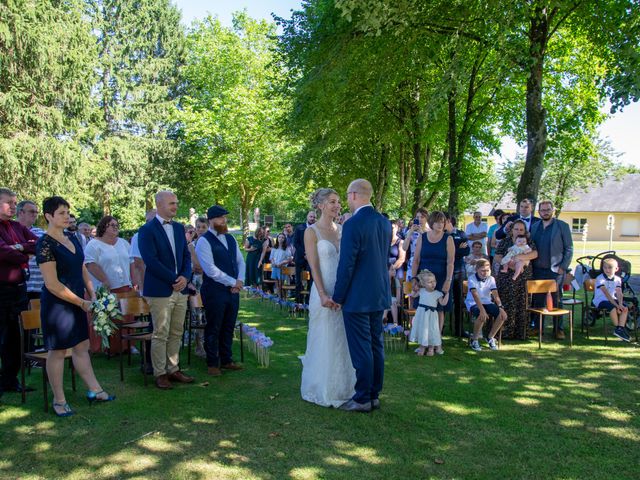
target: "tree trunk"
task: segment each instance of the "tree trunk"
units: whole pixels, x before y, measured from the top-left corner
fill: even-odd
[[[381,209],[383,205],[388,183],[388,166],[389,146],[386,144],[381,144],[380,151],[379,163],[376,178],[376,183],[374,189],[375,194],[374,207],[379,210]]]
[[[518,203],[525,198],[529,198],[536,202],[543,170],[547,136],[546,121],[546,112],[542,104],[543,69],[549,32],[549,21],[547,9],[543,7],[539,7],[534,10],[532,17],[529,34],[529,72],[526,88],[526,111],[527,151],[525,165],[518,185],[517,198]]]
[[[448,151],[449,181],[449,195],[448,210],[450,214],[458,216],[459,204],[459,198],[458,189],[460,173],[460,168],[457,150],[456,97],[456,92],[453,88],[448,95],[448,131],[447,135]]]
[[[409,170],[406,158],[404,143],[400,143],[399,148],[398,156],[399,168],[399,178],[400,200],[400,210],[403,214],[408,212],[406,212],[408,201],[408,184],[410,177],[410,170]]]

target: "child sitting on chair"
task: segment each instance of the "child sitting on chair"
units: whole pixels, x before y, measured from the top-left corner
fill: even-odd
[[[412,279],[414,291],[419,290],[419,303],[414,317],[410,334],[410,341],[418,343],[420,345],[416,352],[419,356],[425,355],[425,349],[427,356],[434,356],[434,351],[439,354],[443,354],[442,343],[437,310],[438,303],[443,306],[448,304],[448,295],[436,290],[436,279],[434,274],[428,270],[422,270],[417,276]]]
[[[506,254],[501,261],[502,268],[501,272],[507,272],[510,268],[514,270],[514,275],[512,276],[512,280],[516,280],[523,271],[525,267],[529,264],[529,260],[513,260],[518,255],[526,254],[532,251],[531,247],[527,244],[527,235],[519,235],[516,239],[515,244],[509,248]]]
[[[592,303],[596,308],[608,310],[610,317],[615,328],[614,335],[624,341],[629,342],[630,338],[626,330],[626,326],[628,311],[628,307],[623,303],[622,282],[621,277],[615,275],[618,268],[618,262],[613,258],[605,258],[602,263],[602,267],[603,273],[598,276],[595,281],[595,291]]]
[[[481,259],[476,262],[476,273],[468,278],[468,292],[465,300],[465,304],[471,316],[474,326],[470,346],[475,351],[481,351],[482,349],[479,342],[484,324],[490,316],[494,319],[493,324],[487,338],[487,343],[492,350],[497,350],[498,346],[495,339],[495,336],[502,326],[507,317],[498,293],[495,280],[491,275],[491,268],[488,260]]]

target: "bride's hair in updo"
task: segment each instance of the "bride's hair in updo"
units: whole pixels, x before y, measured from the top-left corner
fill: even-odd
[[[310,202],[311,208],[317,211],[319,210],[319,206],[328,200],[329,196],[333,194],[337,195],[337,193],[334,189],[328,188],[320,188],[311,194],[310,198]]]

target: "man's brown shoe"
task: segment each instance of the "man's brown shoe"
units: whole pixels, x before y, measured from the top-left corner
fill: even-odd
[[[165,390],[172,389],[173,387],[170,382],[168,376],[169,375],[164,374],[160,375],[155,378],[155,383],[157,387],[157,388]]]
[[[566,338],[563,330],[558,330],[556,333],[555,338],[559,340],[563,340]]]
[[[220,376],[222,375],[222,371],[217,367],[208,367],[207,373],[211,376]]]
[[[175,382],[182,383],[192,383],[194,380],[194,378],[186,375],[184,374],[179,370],[169,374],[168,379]]]
[[[227,364],[221,365],[221,369],[232,370],[242,370],[243,368],[243,367],[232,362]]]

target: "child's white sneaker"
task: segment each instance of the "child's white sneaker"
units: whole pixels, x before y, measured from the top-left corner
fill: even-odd
[[[481,351],[482,349],[477,339],[473,339],[470,344],[471,349],[472,349],[475,351]]]
[[[487,340],[488,346],[489,346],[491,350],[499,350],[498,345],[495,339],[496,338],[491,338]]]

